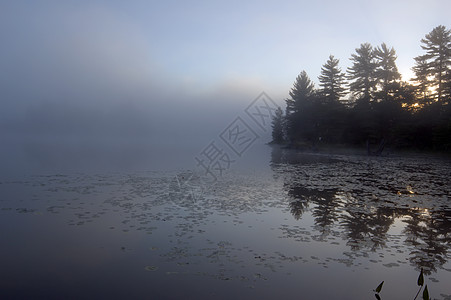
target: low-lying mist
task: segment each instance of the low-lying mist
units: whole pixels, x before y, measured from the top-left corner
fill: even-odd
[[[12,174],[33,171],[39,172],[65,170],[84,170],[151,169],[170,162],[180,166],[185,162],[192,163],[192,157],[221,132],[265,88],[258,81],[250,82],[236,78],[224,81],[204,83],[180,75],[153,60],[150,47],[145,41],[139,29],[121,19],[102,11],[64,11],[53,14],[51,18],[42,18],[45,14],[37,8],[12,33],[6,29],[17,23],[13,18],[5,16],[0,23],[0,33],[3,39],[0,54],[0,94],[2,105],[0,112],[0,169],[2,174]]]

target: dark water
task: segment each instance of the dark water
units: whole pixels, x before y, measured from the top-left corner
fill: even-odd
[[[449,261],[451,242],[451,161],[444,159],[421,157],[395,157],[373,158],[345,155],[301,154],[266,146],[259,157],[251,152],[243,161],[212,185],[189,170],[54,174],[6,177],[0,181],[0,234],[2,241],[0,249],[0,298],[5,299],[133,299],[272,299],[280,297],[304,299],[375,299],[372,291],[383,279],[382,299],[413,299],[417,291],[416,281],[420,268],[424,269],[428,288],[433,299],[451,299],[451,265]]]

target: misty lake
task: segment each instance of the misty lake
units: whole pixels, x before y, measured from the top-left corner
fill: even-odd
[[[0,299],[232,299],[375,299],[373,291],[381,281],[385,282],[380,294],[383,299],[413,299],[418,289],[417,280],[420,269],[424,269],[426,283],[433,299],[451,299],[451,264],[449,260],[451,244],[451,163],[450,159],[413,156],[368,157],[361,155],[329,155],[318,153],[300,153],[264,145],[257,158],[251,150],[244,159],[212,185],[201,185],[200,179],[188,169],[172,169],[156,171],[81,173],[56,173],[5,177],[0,180],[0,234],[2,240],[0,250]]]

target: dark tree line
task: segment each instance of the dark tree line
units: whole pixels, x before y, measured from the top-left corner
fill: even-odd
[[[396,65],[397,56],[395,50],[384,43],[374,48],[370,43],[361,44],[351,56],[352,66],[343,73],[339,66],[339,60],[331,55],[321,69],[321,74],[318,78],[320,88],[316,88],[304,70],[297,77],[286,101],[285,115],[280,109],[273,120],[273,143],[285,143],[293,147],[316,147],[320,144],[335,145],[366,146],[372,149],[374,154],[380,154],[385,145],[398,148],[447,151],[451,150],[451,31],[444,26],[438,26],[425,36],[421,43],[424,54],[415,58],[414,72],[415,76],[410,82],[402,81]]]

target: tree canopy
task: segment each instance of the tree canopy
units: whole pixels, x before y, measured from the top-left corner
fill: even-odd
[[[432,97],[438,101],[445,101],[449,100],[449,87],[450,81],[451,51],[451,31],[444,26],[441,25],[436,27],[421,40],[421,47],[426,53],[416,58],[417,65],[414,69],[417,77],[425,77],[429,80],[424,80],[423,82],[427,87],[431,88]]]
[[[377,83],[375,75],[377,65],[375,59],[373,48],[370,43],[365,43],[360,45],[360,48],[355,49],[356,53],[352,54],[350,59],[353,63],[352,67],[348,68],[348,73],[349,87],[351,92],[358,97],[363,100],[369,102],[372,98],[373,92],[375,88]]]
[[[365,146],[369,152],[379,154],[385,147],[447,151],[451,151],[451,31],[441,25],[436,27],[421,40],[421,49],[425,52],[414,59],[413,69],[415,76],[410,82],[402,81],[396,65],[397,56],[395,49],[384,44],[374,47],[368,43],[361,44],[350,57],[352,65],[344,74],[339,66],[339,60],[331,55],[321,68],[318,90],[305,71],[301,71],[289,92],[290,97],[285,100],[286,105],[285,116],[280,110],[273,122],[273,138],[275,143],[287,143],[294,147],[306,147],[315,149],[322,144],[333,144]]]
[[[318,77],[320,84],[321,89],[320,92],[322,96],[327,102],[331,102],[338,101],[345,95],[346,90],[344,86],[345,75],[338,66],[339,60],[330,55],[327,61],[321,69],[321,75]]]

